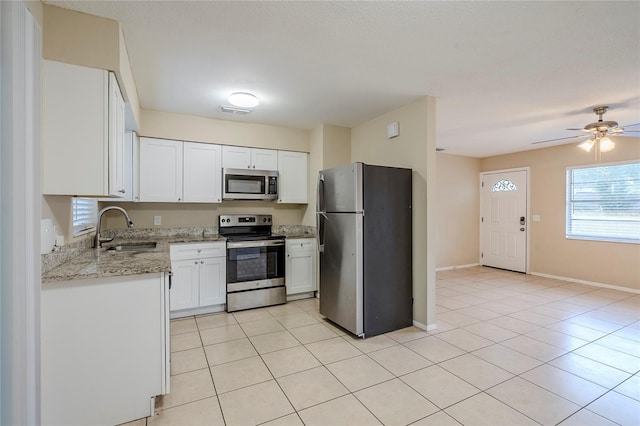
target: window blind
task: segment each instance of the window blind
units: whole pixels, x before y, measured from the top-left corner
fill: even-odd
[[[72,200],[72,217],[73,235],[75,236],[95,231],[97,218],[97,199],[81,198],[74,198]]]
[[[629,163],[625,164],[605,165],[593,167],[571,168],[567,169],[566,211],[566,237],[570,238],[640,243],[640,163]]]

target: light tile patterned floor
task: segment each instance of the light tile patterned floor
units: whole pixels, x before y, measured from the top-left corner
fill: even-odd
[[[437,297],[438,329],[428,333],[413,327],[362,340],[351,337],[321,317],[316,299],[307,299],[280,306],[228,314],[224,313],[172,320],[172,394],[157,399],[157,415],[131,423],[137,425],[372,425],[538,425],[640,425],[640,295],[480,267],[438,272]]]

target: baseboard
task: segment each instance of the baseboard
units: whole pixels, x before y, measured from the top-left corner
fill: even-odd
[[[455,270],[464,268],[468,268],[477,266],[481,266],[480,265],[479,263],[474,263],[472,264],[458,265],[454,266],[440,267],[435,269],[436,272],[441,271],[451,270]]]
[[[180,318],[197,315],[207,314],[221,312],[225,311],[226,304],[221,304],[219,305],[214,305],[202,307],[173,311],[170,312],[170,319],[175,319]]]
[[[313,298],[314,296],[314,292],[306,292],[304,293],[300,293],[291,295],[287,295],[287,302],[292,301],[304,299]]]
[[[413,319],[413,324],[415,327],[425,331],[431,331],[436,329],[438,325],[434,324],[426,325],[414,320]]]
[[[587,281],[569,277],[565,277],[535,272],[530,272],[530,275],[539,276],[545,278],[570,282],[592,286],[620,291],[627,292],[635,294],[640,294],[640,289],[634,289],[626,287],[618,286],[602,283]]]

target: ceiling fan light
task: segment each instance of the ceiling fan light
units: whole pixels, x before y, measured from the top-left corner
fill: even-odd
[[[242,92],[235,92],[228,97],[228,101],[231,105],[242,108],[253,108],[258,106],[259,102],[258,98],[254,95],[250,93]]]
[[[595,140],[593,139],[589,139],[585,141],[576,146],[586,152],[590,152],[593,147],[595,143]]]
[[[612,140],[607,137],[605,137],[600,140],[599,146],[600,152],[607,152],[612,150],[615,148],[615,144]]]

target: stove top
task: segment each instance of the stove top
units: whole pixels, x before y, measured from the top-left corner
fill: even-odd
[[[225,237],[230,241],[247,241],[283,239],[283,236],[272,234],[272,215],[252,215],[219,215],[219,234]]]
[[[243,241],[253,241],[274,240],[278,240],[285,239],[285,237],[281,235],[274,234],[266,235],[244,234],[233,234],[229,235],[225,235],[228,241],[236,242]]]

